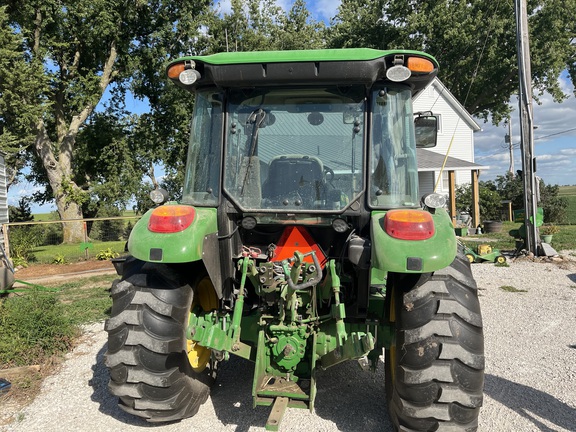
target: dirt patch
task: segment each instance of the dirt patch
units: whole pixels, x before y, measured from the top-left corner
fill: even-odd
[[[102,271],[113,271],[114,269],[113,264],[107,260],[104,261],[93,260],[89,261],[85,261],[69,264],[44,264],[30,265],[29,267],[18,269],[15,274],[16,279],[27,281],[46,278],[51,276],[68,275],[87,273]]]

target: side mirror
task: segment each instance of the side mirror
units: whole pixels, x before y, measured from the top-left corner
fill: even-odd
[[[416,141],[416,148],[429,148],[437,146],[437,140],[438,118],[432,115],[427,115],[425,116],[420,116],[416,117],[414,121]]]

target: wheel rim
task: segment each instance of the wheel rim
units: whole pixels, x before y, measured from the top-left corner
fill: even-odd
[[[191,307],[192,312],[196,306],[200,306],[202,310],[206,312],[212,310],[217,309],[218,305],[218,300],[212,282],[208,277],[204,277],[197,285],[194,291],[194,298]],[[192,369],[197,372],[203,371],[206,367],[210,359],[211,353],[210,349],[199,345],[193,340],[187,339],[187,356]]]
[[[506,262],[506,261],[505,257],[501,256],[500,256],[498,257],[497,258],[497,263],[498,263],[502,264]]]
[[[474,258],[471,254],[467,254],[466,256],[468,259],[470,263],[473,263],[474,262]]]

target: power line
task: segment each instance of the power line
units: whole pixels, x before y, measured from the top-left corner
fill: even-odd
[[[534,140],[540,140],[551,137],[567,133],[569,132],[576,131],[576,127],[557,132],[543,136],[535,137]],[[511,144],[514,148],[518,148],[520,146],[521,142],[516,142]],[[507,149],[508,145],[501,143],[502,147]]]
[[[575,128],[573,128],[565,130],[551,134],[533,138],[536,140],[538,140],[554,136],[570,132],[576,130],[576,126]]]

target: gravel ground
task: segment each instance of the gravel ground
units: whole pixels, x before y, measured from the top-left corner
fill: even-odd
[[[479,285],[485,326],[486,362],[485,398],[480,418],[480,430],[493,432],[550,431],[576,431],[576,262],[542,263],[515,261],[508,267],[497,267],[491,264],[473,264],[473,271]],[[13,424],[1,427],[2,431],[48,432],[77,431],[139,431],[152,427],[155,432],[222,431],[248,432],[262,431],[270,409],[261,407],[252,409],[251,392],[252,365],[241,359],[235,358],[221,366],[219,379],[210,397],[194,418],[167,425],[151,425],[121,411],[107,389],[108,375],[103,363],[103,356],[106,350],[106,336],[101,322],[86,328],[86,341],[69,354],[62,369],[44,382],[41,393],[33,403],[16,415]],[[350,362],[319,373],[315,415],[303,410],[287,409],[280,431],[342,431],[387,432],[393,430],[386,413],[383,366],[375,374],[362,372],[355,362]],[[510,286],[527,292],[506,292],[500,286]]]

